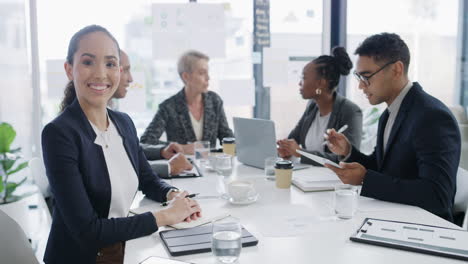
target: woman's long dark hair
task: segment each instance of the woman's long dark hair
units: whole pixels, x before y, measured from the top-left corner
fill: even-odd
[[[340,75],[348,75],[353,66],[352,62],[349,57],[344,47],[336,47],[332,49],[332,56],[326,55],[322,55],[312,61],[317,65],[316,69],[319,76],[329,81],[329,88],[332,92],[336,88],[339,83]]]
[[[67,55],[66,60],[68,64],[73,65],[73,59],[74,55],[78,49],[79,42],[82,38],[84,36],[91,33],[98,32],[102,32],[109,36],[114,42],[117,46],[119,52],[120,50],[119,45],[117,41],[107,29],[101,26],[97,25],[90,25],[83,28],[74,34],[69,43]],[[68,106],[74,101],[76,97],[76,93],[75,88],[73,81],[69,81],[66,86],[64,92],[64,97],[61,103],[60,108],[60,112],[63,112],[66,108]]]

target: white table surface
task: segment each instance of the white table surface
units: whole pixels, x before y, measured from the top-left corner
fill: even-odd
[[[242,225],[254,235],[259,241],[258,246],[243,248],[238,263],[357,263],[361,264],[390,263],[422,263],[426,264],[459,263],[463,262],[458,260],[353,242],[348,239],[360,226],[366,217],[410,222],[454,228],[459,227],[443,219],[417,207],[380,201],[359,196],[359,205],[357,214],[351,220],[341,220],[334,217],[332,208],[334,196],[333,191],[321,192],[311,192],[305,193],[293,186],[289,189],[276,189],[274,181],[265,180],[262,170],[238,164],[231,177],[235,179],[247,179],[253,181],[260,196],[257,202],[249,205],[233,205],[223,199],[199,199],[200,204],[205,212],[226,212],[240,219]],[[150,256],[157,256],[182,260],[197,263],[218,263],[212,253],[195,254],[179,257],[171,257],[163,245],[158,233],[126,242],[125,263],[138,263]],[[314,219],[313,228],[300,235],[272,237],[270,232],[266,232],[263,223],[276,217],[284,217],[284,210],[293,205],[305,207],[304,214]],[[206,195],[220,188],[223,178],[213,173],[206,173],[203,178],[177,179],[169,181],[173,186],[186,189],[190,192]],[[152,202],[139,193],[132,207],[138,207]],[[295,174],[313,174],[313,168],[295,172]]]

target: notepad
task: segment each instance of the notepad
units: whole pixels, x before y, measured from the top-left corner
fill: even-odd
[[[154,256],[150,256],[152,257],[149,257],[139,264],[193,264],[192,262],[188,262],[177,260],[165,258]]]
[[[314,191],[323,191],[334,190],[334,186],[340,183],[340,180],[334,172],[326,168],[320,167],[314,167],[306,172],[308,174],[293,175],[292,184],[300,189],[305,192]]]
[[[182,229],[195,227],[203,225],[229,216],[229,214],[224,212],[214,211],[202,211],[202,216],[196,220],[192,220],[191,222],[183,222],[176,224],[170,226],[177,229]],[[136,214],[142,214],[147,212],[151,212],[158,211],[164,208],[160,204],[156,203],[151,203],[151,204],[132,209],[130,209],[130,212]]]
[[[191,228],[203,225],[225,218],[229,216],[230,215],[226,213],[216,214],[208,214],[204,212],[202,212],[202,217],[197,219],[190,222],[182,222],[177,224],[171,225],[170,226],[176,229],[182,229]]]
[[[361,226],[354,235],[350,237],[352,241],[394,248],[458,259],[468,260],[468,232],[464,230],[425,225],[414,223],[402,222],[370,218],[366,218]]]

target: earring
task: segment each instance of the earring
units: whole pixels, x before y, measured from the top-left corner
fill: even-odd
[[[317,95],[320,95],[322,92],[320,88],[317,88],[315,91]]]

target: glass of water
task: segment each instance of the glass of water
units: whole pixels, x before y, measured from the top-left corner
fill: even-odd
[[[208,163],[208,158],[210,150],[210,142],[208,141],[196,141],[194,144],[195,158],[196,162],[197,162],[201,169],[204,169]]]
[[[233,158],[231,155],[227,154],[221,154],[215,156],[215,161],[216,167],[215,169],[218,174],[218,175],[227,176],[231,176],[233,169]]]
[[[275,157],[269,157],[265,159],[264,168],[264,172],[267,179],[271,180],[275,180],[275,167],[276,161],[280,159],[281,158]]]
[[[353,185],[345,184],[339,184],[335,186],[335,205],[334,207],[336,216],[341,219],[351,219],[354,215],[357,209],[358,201],[358,187]]]
[[[226,217],[226,218],[213,222],[212,250],[213,253],[218,260],[222,263],[234,263],[239,257],[242,248],[241,241],[242,234],[241,227],[239,219],[232,217]]]

